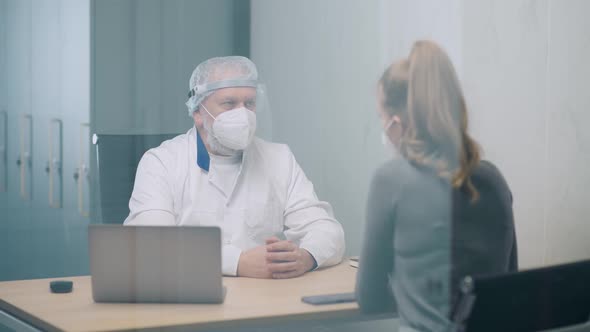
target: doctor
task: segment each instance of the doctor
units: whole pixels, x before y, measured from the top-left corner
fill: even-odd
[[[146,151],[138,166],[133,192],[129,203],[130,213],[124,225],[190,225],[219,226],[222,231],[222,270],[225,275],[261,278],[290,278],[299,276],[315,268],[337,264],[341,261],[344,251],[344,236],[342,227],[334,217],[330,204],[318,200],[313,187],[298,164],[288,146],[267,142],[255,137],[256,121],[257,71],[253,62],[243,57],[232,56],[210,59],[198,65],[191,75],[189,98],[186,104],[195,126],[186,133],[164,142],[159,147]],[[282,234],[286,240],[280,240]]]

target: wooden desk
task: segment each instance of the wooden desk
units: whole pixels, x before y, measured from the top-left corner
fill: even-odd
[[[205,330],[215,328],[231,328],[249,326],[262,326],[285,322],[330,319],[361,319],[356,302],[323,306],[313,306],[301,302],[300,296],[333,293],[350,292],[354,290],[356,271],[345,262],[337,266],[309,273],[299,278],[284,280],[268,280],[225,277],[224,284],[227,288],[227,294],[223,305],[170,304],[110,304],[96,303],[92,301],[90,276],[65,278],[74,282],[74,291],[69,294],[54,294],[49,291],[49,282],[56,279],[46,279],[0,282],[0,309],[24,322],[44,330],[55,331],[100,331],[154,329],[176,329]]]

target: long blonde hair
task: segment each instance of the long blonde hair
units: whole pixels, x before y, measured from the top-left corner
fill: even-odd
[[[462,91],[454,68],[446,53],[436,43],[429,41],[416,41],[408,58],[392,64],[383,74],[379,81],[385,97],[383,107],[391,115],[397,115],[402,119],[403,129],[399,144],[400,152],[406,159],[416,166],[433,170],[440,178],[450,181],[453,187],[465,190],[475,202],[480,195],[469,178],[480,161],[480,148],[468,133],[468,119],[466,106]]]

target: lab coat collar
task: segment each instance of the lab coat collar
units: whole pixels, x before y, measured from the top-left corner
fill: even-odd
[[[236,188],[239,182],[241,182],[246,168],[251,167],[252,158],[255,158],[257,147],[257,140],[258,139],[254,138],[250,145],[243,151],[242,159],[239,171],[234,184],[233,188],[231,192],[227,198],[226,204],[229,205],[235,194]],[[192,131],[196,136],[196,147],[196,157],[197,165],[202,171],[209,172],[210,166],[210,156],[202,139],[196,127],[193,127]]]
[[[196,137],[197,145],[197,165],[203,170],[207,172],[209,171],[210,163],[210,157],[205,145],[197,129],[195,128]]]
[[[196,136],[197,152],[197,163],[198,167],[207,172],[209,172],[210,164],[210,156],[202,139],[196,127],[194,127],[194,131]],[[238,174],[238,179],[241,174],[245,164],[247,163],[248,155],[251,154],[250,151],[254,146],[255,142],[253,141],[243,152],[242,160],[240,170]]]
[[[197,138],[197,166],[205,172],[209,172],[209,167],[211,164],[211,158],[203,140],[196,127],[194,127],[194,131]],[[242,156],[242,160],[239,171],[233,186],[232,190],[227,199],[227,203],[228,205],[234,195],[236,185],[241,179],[244,167],[248,165],[248,156],[252,154],[251,150],[254,148],[255,138],[250,145],[244,152]]]

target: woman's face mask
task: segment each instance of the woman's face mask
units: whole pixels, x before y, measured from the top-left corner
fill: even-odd
[[[213,116],[205,106],[201,104],[205,110],[214,120],[212,124],[205,120],[204,124],[208,134],[207,142],[212,150],[217,153],[223,155],[231,155],[238,151],[246,149],[253,140],[256,129],[256,114],[245,107],[238,108],[223,112],[216,117]]]

